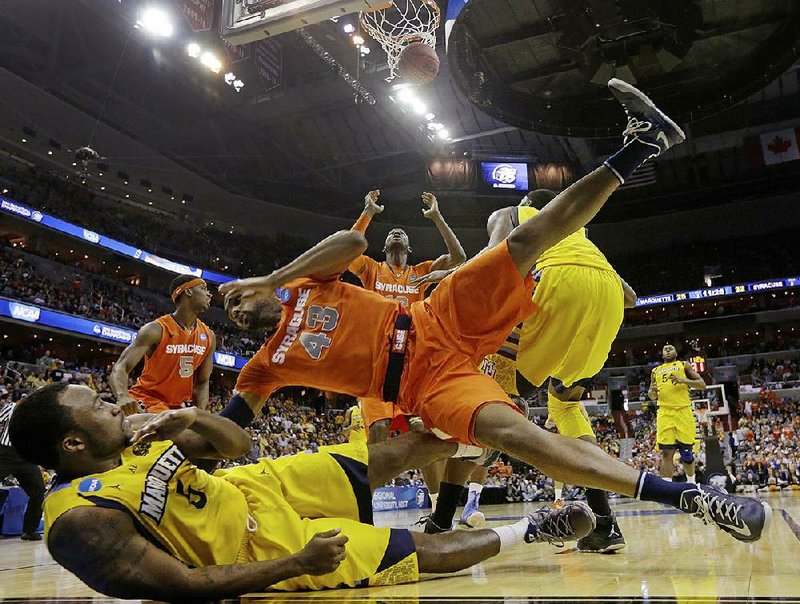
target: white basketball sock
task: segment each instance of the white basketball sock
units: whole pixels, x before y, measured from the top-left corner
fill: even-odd
[[[489,529],[497,533],[500,539],[500,553],[511,547],[518,545],[524,541],[524,537],[529,525],[528,518],[524,518],[515,524]]]

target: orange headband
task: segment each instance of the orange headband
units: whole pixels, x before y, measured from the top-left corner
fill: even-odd
[[[191,288],[200,285],[206,285],[206,281],[201,278],[195,278],[179,286],[172,292],[171,297],[174,303],[177,299],[177,298],[186,291]]]

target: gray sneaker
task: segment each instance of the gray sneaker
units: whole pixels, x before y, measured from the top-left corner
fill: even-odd
[[[623,134],[625,145],[635,139],[653,148],[653,153],[650,158],[657,157],[672,147],[685,141],[686,136],[682,129],[670,118],[655,106],[653,102],[642,92],[633,86],[617,78],[613,78],[608,82],[608,86],[615,98],[619,101],[628,117],[628,124]]]
[[[578,540],[592,532],[596,526],[596,517],[587,504],[579,501],[567,502],[563,507],[552,511],[547,505],[528,516],[529,526],[524,539],[528,543],[541,543],[546,542],[559,547],[564,547],[564,542]]]

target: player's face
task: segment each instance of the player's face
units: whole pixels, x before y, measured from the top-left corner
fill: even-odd
[[[60,399],[61,404],[69,407],[75,421],[80,428],[81,434],[77,437],[82,440],[86,451],[95,457],[103,457],[117,453],[126,447],[130,441],[132,433],[129,421],[125,417],[118,405],[103,400],[100,395],[87,386],[69,385]]]
[[[228,316],[237,326],[245,330],[272,329],[279,323],[282,315],[280,302],[275,295],[265,298],[253,295],[230,297],[225,299],[225,309]]]
[[[188,291],[192,292],[192,297],[193,307],[196,312],[202,312],[209,309],[211,302],[212,295],[208,290],[207,285],[202,284],[192,287]]]
[[[408,252],[410,245],[408,236],[404,230],[399,228],[397,229],[392,229],[387,236],[385,243],[385,250],[394,250]]]
[[[662,357],[665,362],[669,362],[675,360],[677,357],[677,350],[673,345],[667,344],[662,349]]]

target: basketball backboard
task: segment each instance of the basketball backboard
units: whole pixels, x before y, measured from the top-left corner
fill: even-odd
[[[222,0],[222,37],[231,45],[241,45],[297,29],[329,19],[363,11],[373,10],[386,6],[387,0]]]

